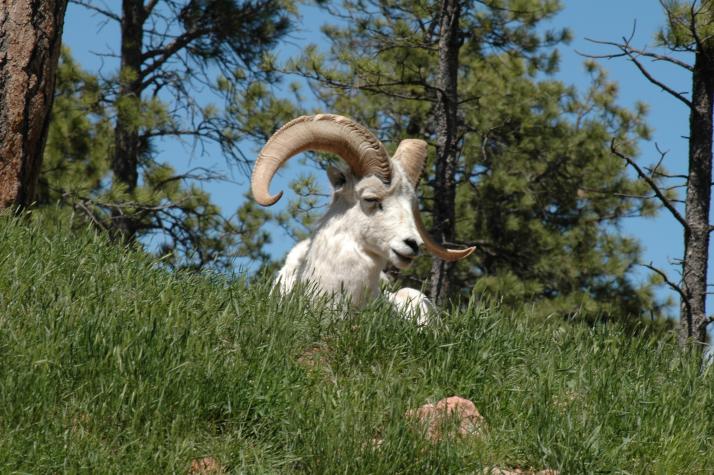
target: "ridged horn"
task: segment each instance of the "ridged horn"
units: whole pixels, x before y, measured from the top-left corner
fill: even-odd
[[[365,127],[344,116],[328,114],[320,114],[311,116],[302,116],[290,121],[273,134],[261,151],[254,167],[251,182],[252,193],[256,201],[263,206],[272,206],[282,197],[282,191],[272,196],[269,191],[270,182],[279,168],[294,155],[307,150],[327,152],[336,154],[346,161],[356,176],[360,177],[375,175],[386,183],[390,183],[392,170],[388,155],[382,143]]]
[[[394,161],[398,161],[401,165],[409,180],[415,189],[419,182],[423,169],[427,154],[427,142],[417,139],[406,139],[401,141],[392,158]]]
[[[431,236],[421,220],[420,211],[415,199],[415,201],[412,206],[415,222],[419,233],[428,251],[432,254],[446,261],[456,261],[466,258],[474,252],[476,248],[472,246],[465,249],[448,249],[437,243]]]

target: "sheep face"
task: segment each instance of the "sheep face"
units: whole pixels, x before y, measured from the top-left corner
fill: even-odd
[[[416,199],[414,188],[404,175],[399,164],[393,164],[393,176],[389,185],[385,185],[382,181],[374,176],[370,176],[360,179],[348,170],[328,168],[328,176],[334,189],[333,202],[327,214],[335,216],[338,212],[344,216],[346,225],[357,232],[358,241],[362,243],[366,252],[401,269],[409,267],[419,252],[419,247],[423,242],[416,225],[413,210],[413,204]]]

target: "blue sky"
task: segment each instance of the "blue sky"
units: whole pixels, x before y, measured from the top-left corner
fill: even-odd
[[[601,0],[595,1],[563,0],[564,9],[546,28],[570,28],[574,40],[568,45],[560,46],[561,66],[555,77],[584,91],[590,80],[583,67],[584,57],[577,52],[601,54],[613,51],[589,42],[586,38],[614,41],[630,35],[636,22],[634,45],[641,48],[653,45],[655,32],[665,21],[659,3],[655,0]],[[687,135],[688,115],[683,105],[645,80],[632,64],[620,59],[599,61],[611,78],[620,85],[620,104],[631,106],[641,100],[650,106],[648,121],[654,132],[652,141],[640,143],[640,164],[653,163],[659,156],[655,148],[655,142],[663,149],[669,151],[665,166],[674,173],[686,172],[687,144],[683,136]],[[71,3],[67,14],[63,39],[83,67],[92,72],[101,71],[106,75],[116,72],[116,60],[96,53],[118,52],[118,27],[110,23],[103,24],[102,18]],[[676,281],[678,267],[670,263],[682,255],[682,233],[678,223],[663,211],[658,218],[650,219],[629,218],[622,226],[621,232],[636,236],[642,243],[644,250],[643,260],[667,270]],[[302,7],[300,30],[292,34],[288,41],[279,47],[279,57],[286,58],[298,54],[307,43],[325,44],[326,40],[319,31],[320,25],[332,21],[325,13],[314,7]],[[202,156],[188,144],[165,141],[158,145],[160,159],[169,161],[180,169],[192,166],[210,166],[218,170],[226,170],[224,160],[217,148],[209,148],[206,156]],[[240,202],[247,186],[247,179],[236,172],[233,176],[235,183],[209,184],[205,187],[227,214],[232,212]],[[689,91],[687,74],[663,63],[648,64],[655,75],[678,91]],[[277,256],[283,255],[293,242],[277,231],[270,251]],[[104,4],[118,11],[120,5],[119,0],[106,0]],[[663,288],[662,295],[669,294]]]

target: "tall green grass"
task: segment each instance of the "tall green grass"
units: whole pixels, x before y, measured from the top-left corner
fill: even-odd
[[[228,471],[255,473],[471,473],[496,465],[559,469],[564,473],[713,473],[714,381],[712,370],[677,349],[674,341],[627,337],[617,325],[575,326],[556,319],[535,318],[526,310],[516,315],[474,304],[442,315],[442,323],[423,330],[394,314],[383,301],[347,318],[336,318],[325,306],[311,305],[303,294],[281,301],[269,295],[269,283],[168,272],[143,255],[113,246],[89,232],[75,233],[5,217],[0,224],[0,473],[186,473],[193,458],[212,456]],[[484,435],[428,444],[404,412],[453,394],[472,399],[488,423]]]

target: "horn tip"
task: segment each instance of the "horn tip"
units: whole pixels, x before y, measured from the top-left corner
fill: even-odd
[[[452,261],[456,261],[464,259],[470,256],[476,250],[476,246],[472,246],[465,249],[455,250],[452,249],[448,250],[448,258],[444,260]]]
[[[462,259],[467,257],[474,253],[476,249],[476,246],[470,246],[464,250],[464,255],[462,258]]]
[[[278,201],[280,200],[283,194],[282,190],[275,195],[271,196],[259,196],[261,197],[254,196],[255,200],[262,206],[267,207],[274,205]]]

